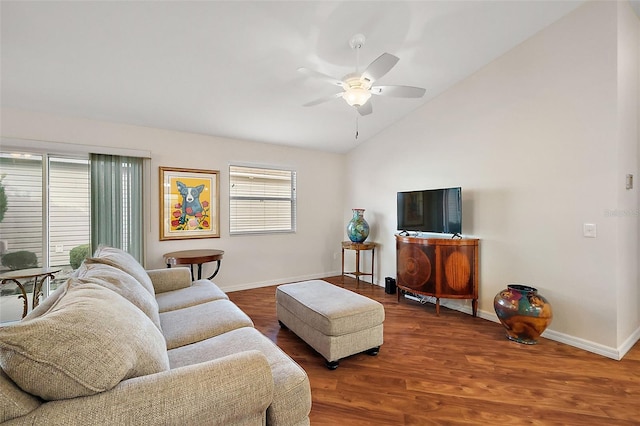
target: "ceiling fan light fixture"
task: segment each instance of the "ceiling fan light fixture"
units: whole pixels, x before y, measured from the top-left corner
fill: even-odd
[[[383,53],[366,67],[364,71],[360,72],[359,59],[359,52],[365,42],[365,36],[357,33],[350,41],[350,47],[356,52],[356,67],[355,72],[345,75],[341,80],[322,73],[304,68],[298,70],[310,76],[324,80],[334,85],[342,86],[343,92],[323,97],[307,103],[302,106],[313,106],[341,97],[346,101],[349,106],[355,107],[360,115],[365,116],[372,113],[372,106],[369,100],[372,95],[378,95],[405,98],[420,98],[426,93],[424,88],[408,86],[372,86],[375,82],[387,74],[398,62],[400,58],[388,53]]]
[[[351,87],[346,89],[342,96],[345,100],[350,106],[359,107],[365,104],[369,99],[372,95],[369,90],[362,87]]]

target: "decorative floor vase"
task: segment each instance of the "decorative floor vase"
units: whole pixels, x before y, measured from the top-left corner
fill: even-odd
[[[347,234],[349,238],[352,242],[360,243],[365,241],[369,234],[369,226],[367,222],[363,217],[364,209],[352,209],[353,215],[347,226]]]
[[[503,290],[496,295],[494,299],[494,308],[499,319],[506,330],[507,337],[511,340],[525,344],[536,344],[538,339],[551,322],[552,318],[552,311],[551,306],[545,298],[539,295],[536,288],[515,284],[510,284],[507,289]]]

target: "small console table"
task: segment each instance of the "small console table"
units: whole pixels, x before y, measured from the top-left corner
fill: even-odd
[[[478,295],[478,239],[467,239],[421,238],[396,235],[397,259],[397,287],[408,292],[436,298],[436,314],[439,316],[440,298],[455,299],[472,299],[472,315],[477,317]],[[398,302],[402,292],[398,291]]]
[[[19,288],[22,294],[17,297],[23,299],[23,313],[22,318],[26,317],[28,310],[28,305],[27,292],[24,286],[29,280],[34,280],[32,303],[32,309],[35,309],[39,304],[43,284],[48,277],[53,279],[55,274],[62,270],[59,268],[31,268],[29,269],[25,269],[6,272],[0,274],[0,284],[3,285],[8,282],[14,282]],[[21,279],[26,282],[21,283]]]
[[[365,275],[371,275],[372,283],[374,283],[374,270],[375,248],[378,243],[370,242],[364,242],[360,243],[349,241],[342,241],[342,283],[344,286],[344,278],[345,274],[355,275],[356,279],[356,289],[359,286],[360,276]],[[372,255],[371,258],[371,273],[360,272],[360,250],[371,250]],[[344,261],[345,253],[345,249],[350,250],[356,250],[356,256],[355,272],[345,272]]]
[[[223,250],[209,249],[196,249],[194,250],[188,250],[166,253],[163,255],[164,261],[168,268],[177,265],[190,265],[192,280],[195,280],[194,276],[193,265],[197,265],[198,272],[197,279],[202,279],[202,264],[217,261],[216,271],[208,278],[210,280],[216,276],[219,271],[224,252]]]

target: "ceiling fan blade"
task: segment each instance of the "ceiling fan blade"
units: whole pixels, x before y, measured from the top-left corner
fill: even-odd
[[[341,80],[335,78],[317,71],[302,67],[297,70],[308,76],[326,81],[332,84],[342,87],[343,83]]]
[[[394,97],[413,98],[418,98],[422,97],[426,93],[426,89],[417,87],[407,86],[375,86],[370,89],[371,93],[377,95]]]
[[[343,92],[339,92],[341,93],[338,93],[327,96],[322,97],[315,100],[302,105],[306,107],[313,106],[326,102],[342,96]]]
[[[373,82],[380,78],[389,72],[396,64],[399,60],[399,58],[391,54],[387,53],[384,53],[381,55],[370,64],[362,74],[362,78],[366,79],[370,82]]]
[[[357,109],[361,116],[365,116],[370,114],[373,112],[372,105],[371,101],[369,101],[359,107],[357,107]]]

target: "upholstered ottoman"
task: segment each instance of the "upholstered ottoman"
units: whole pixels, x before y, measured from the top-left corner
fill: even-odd
[[[277,286],[276,292],[276,303],[277,315],[280,325],[291,330],[325,358],[327,367],[332,370],[338,367],[340,359],[365,351],[371,355],[377,355],[380,346],[383,342],[383,323],[385,314],[382,304],[366,297],[320,280],[313,280]]]

